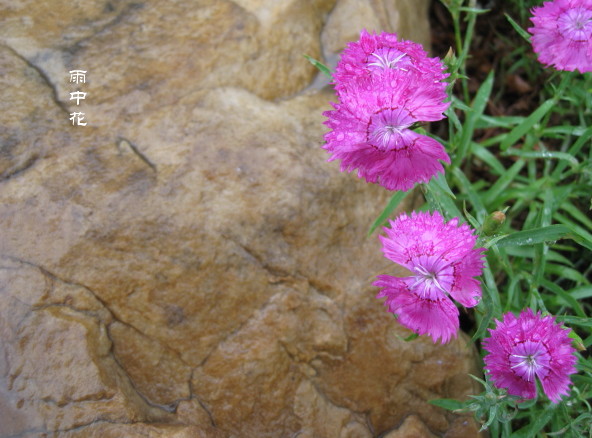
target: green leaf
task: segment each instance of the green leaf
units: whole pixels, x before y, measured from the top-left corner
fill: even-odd
[[[566,236],[570,232],[569,228],[563,225],[550,225],[550,226],[528,230],[517,232],[509,235],[497,242],[497,247],[532,245],[549,241],[555,241]]]
[[[590,373],[592,373],[592,363],[582,357],[582,356],[578,355],[578,360],[576,364],[576,368],[583,371]]]
[[[330,78],[332,78],[332,74],[330,69],[325,65],[319,61],[313,58],[308,55],[303,55],[308,61],[320,71],[326,75]]]
[[[577,270],[561,265],[557,265],[552,263],[548,263],[546,268],[547,274],[557,275],[562,278],[571,280],[577,283],[587,283],[587,280],[585,276]]]
[[[446,219],[450,219],[454,217],[463,218],[462,214],[455,204],[448,191],[444,187],[444,183],[441,181],[436,181],[440,178],[446,178],[441,174],[436,178],[432,178],[429,183],[425,186],[426,190],[425,195],[427,201],[430,209],[440,211]],[[449,185],[445,182],[446,187]]]
[[[456,107],[452,105],[451,104],[447,110],[446,110],[445,114],[449,121],[450,122],[452,122],[452,126],[450,128],[454,127],[457,131],[461,131],[462,129],[462,124],[456,113],[455,108]]]
[[[518,246],[504,248],[505,253],[510,256],[515,256],[525,258],[529,258],[533,259],[535,255],[534,247]],[[568,266],[573,266],[573,263],[567,258],[553,250],[549,250],[547,254],[547,260],[552,261],[558,262],[564,264]],[[506,237],[507,235],[501,236]]]
[[[584,351],[587,349],[586,348],[583,341],[579,335],[572,330],[571,329],[568,335],[569,338],[572,339],[574,347],[579,351]]]
[[[499,235],[501,236],[497,236],[484,240],[483,247],[487,249],[488,249],[498,242],[498,241],[503,239],[507,237],[507,235]]]
[[[453,164],[457,168],[464,158],[465,159],[472,140],[476,122],[482,115],[488,101],[492,89],[494,78],[493,69],[488,75],[486,79],[478,90],[472,105],[471,111],[467,115],[462,131],[458,151],[457,149]]]
[[[576,156],[584,145],[592,136],[592,127],[585,130],[574,144],[570,148],[567,153],[572,156]],[[561,161],[557,166],[557,167],[553,172],[551,176],[554,180],[559,180],[566,163]]]
[[[453,199],[456,199],[456,197],[450,188],[447,182],[446,177],[444,173],[440,173],[435,177],[432,180],[435,185],[444,193],[445,193],[450,197]]]
[[[553,159],[566,160],[572,167],[576,167],[579,163],[578,160],[568,153],[560,152],[536,151],[523,151],[518,149],[510,148],[502,155],[509,156],[517,156],[525,158],[532,158]]]
[[[418,338],[419,336],[419,334],[417,333],[413,333],[407,337],[403,339],[405,342],[409,342],[414,340]]]
[[[579,302],[571,295],[564,290],[558,285],[552,282],[545,279],[541,279],[541,285],[547,289],[551,291],[557,295],[569,306],[573,309],[578,316],[583,317],[587,317],[581,306]]]
[[[526,426],[520,429],[514,434],[513,433],[512,438],[534,438],[552,418],[554,414],[555,409],[560,405],[558,404],[549,403],[545,409],[537,414],[532,416],[532,422]]]
[[[468,7],[461,7],[460,6],[459,11],[477,14],[486,13],[490,11],[489,9],[474,8]]]
[[[592,220],[590,219],[575,206],[569,202],[566,202],[561,204],[560,208],[564,210],[570,214],[573,218],[579,221],[588,228],[592,230]]]
[[[573,316],[569,316],[559,315],[555,317],[557,321],[563,322],[569,325],[576,325],[584,327],[592,328],[592,318],[584,318]]]
[[[493,209],[494,203],[504,190],[512,183],[523,167],[525,163],[525,160],[520,159],[513,164],[509,169],[505,171],[495,184],[487,191],[483,197],[483,199],[486,205],[490,206],[490,209]]]
[[[577,287],[567,292],[576,299],[583,299],[592,297],[592,286],[583,286]]]
[[[506,289],[507,296],[506,294],[506,303],[503,311],[506,312],[510,310],[514,304],[514,297],[517,295],[515,291],[519,290],[520,282],[526,277],[522,274],[518,274],[510,278],[511,280]],[[520,308],[522,305],[516,307]]]
[[[491,170],[498,175],[502,175],[506,172],[505,168],[495,155],[490,152],[484,147],[480,144],[473,142],[472,141],[471,146],[472,153],[481,160],[491,167]]]
[[[586,133],[586,129],[580,126],[563,125],[561,126],[554,126],[546,127],[542,132],[544,136],[549,136],[549,137],[562,139],[567,135],[580,136]]]
[[[585,229],[574,223],[564,216],[556,212],[555,218],[569,229],[571,233],[569,237],[581,245],[592,251],[592,234],[585,230]]]
[[[501,305],[500,296],[496,281],[487,259],[486,259],[484,264],[483,271],[484,283],[486,287],[484,288],[489,296],[493,307],[493,311],[492,315],[497,318],[501,316]]]
[[[465,403],[457,400],[451,399],[441,398],[443,399],[439,399],[429,400],[428,403],[439,407],[447,410],[454,411],[463,410],[465,407]]]
[[[466,201],[463,201],[463,212],[464,216],[470,224],[474,229],[478,229],[481,225],[481,223],[467,210],[466,205]]]
[[[509,129],[517,125],[523,121],[525,117],[519,116],[497,116],[481,115],[480,119],[477,121],[476,126],[477,129],[484,129],[492,127],[499,127]]]
[[[576,375],[572,375],[571,379],[575,385],[581,386],[588,385],[588,387],[592,386],[592,378],[590,378],[586,376]]]
[[[530,39],[530,34],[526,31],[506,13],[507,14],[504,14],[509,22],[519,35],[529,43],[531,42]]]
[[[480,322],[479,323],[478,328],[474,334],[471,339],[471,343],[473,343],[480,339],[484,338],[484,336],[489,325],[494,316],[494,306],[491,294],[488,288],[484,288],[484,292],[485,292],[482,296],[482,300],[479,304],[477,309],[482,311],[485,310],[485,312]]]
[[[546,101],[522,122],[508,133],[500,145],[501,151],[506,151],[509,147],[513,145],[525,134],[532,129],[534,125],[538,123],[556,103],[555,99],[550,99]]]
[[[370,235],[379,227],[385,222],[392,213],[405,198],[410,192],[397,191],[391,198],[389,202],[383,211],[379,216],[374,222],[371,227],[368,233],[368,237]]]
[[[457,179],[459,187],[463,193],[466,193],[474,209],[476,210],[477,218],[481,223],[487,215],[487,211],[484,206],[479,195],[471,183],[461,169],[455,167],[452,171],[453,176]]]
[[[568,266],[573,267],[573,262],[569,259],[558,252],[557,251],[549,250],[547,256],[547,260],[560,263],[565,265]]]
[[[451,107],[462,110],[463,112],[467,112],[471,111],[471,110],[470,106],[466,105],[463,101],[456,97],[456,96],[452,95],[451,98],[451,103],[452,101]],[[450,106],[447,111],[448,113],[450,110]]]

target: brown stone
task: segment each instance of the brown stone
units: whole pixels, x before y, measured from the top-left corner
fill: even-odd
[[[277,2],[273,0],[204,0],[194,3],[87,2],[59,16],[48,2],[18,2],[0,16],[0,66],[4,88],[2,153],[0,157],[0,308],[0,414],[10,420],[0,423],[0,436],[94,436],[215,437],[250,436],[369,437],[392,431],[409,418],[438,435],[461,429],[460,417],[426,403],[434,397],[463,397],[475,390],[466,373],[474,371],[474,353],[462,337],[446,346],[435,346],[427,339],[402,342],[407,333],[374,297],[373,277],[395,269],[381,254],[379,240],[366,232],[391,195],[383,189],[338,171],[322,149],[323,112],[336,97],[328,90],[307,89],[317,72],[301,57],[302,53],[321,58],[321,35],[335,47],[345,43],[343,30],[357,3],[349,1]],[[361,17],[387,17],[390,30],[400,22],[391,6],[373,1],[371,11],[360,1]],[[69,84],[69,69],[87,69],[87,83]],[[87,126],[71,126],[70,112],[85,111]],[[68,97],[74,89],[89,93],[78,107]]]
[[[110,353],[112,344],[104,325],[111,320],[102,305],[80,285],[64,283],[41,268],[6,257],[1,260],[0,279],[2,290],[0,297],[2,346],[3,353],[2,375],[6,377],[0,388],[0,396],[6,409],[3,413],[0,432],[10,435],[32,430],[74,429],[97,421],[126,422],[132,420],[171,419],[169,414],[151,407],[135,392],[129,379]]]
[[[66,431],[60,432],[59,436],[65,438],[173,438],[215,438],[220,436],[216,431],[210,430],[204,430],[194,426],[190,426],[166,424],[147,424],[143,423],[129,424],[117,424],[98,422],[90,425],[78,428],[72,431]],[[44,438],[48,435],[42,433],[26,432],[18,437],[29,438]]]
[[[397,429],[390,432],[385,435],[384,438],[434,438],[436,437],[416,415],[409,415],[404,421]]]
[[[338,0],[324,27],[322,36],[323,50],[326,57],[332,59],[343,50],[347,42],[357,40],[361,29],[365,29],[369,32],[396,32],[400,38],[414,41],[421,44],[428,50],[430,45],[429,30],[428,22],[425,18],[428,11],[429,2],[412,0],[376,0],[372,1],[358,0]]]

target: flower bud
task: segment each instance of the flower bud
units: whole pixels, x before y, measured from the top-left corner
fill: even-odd
[[[488,215],[483,224],[482,230],[484,235],[491,236],[497,233],[505,222],[506,216],[503,212],[499,211],[495,211]]]

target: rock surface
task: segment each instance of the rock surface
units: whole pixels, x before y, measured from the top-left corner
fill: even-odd
[[[24,1],[3,6],[0,18],[1,143],[0,164],[0,398],[0,437],[219,437],[340,437],[405,436],[403,430],[458,437],[476,435],[473,420],[447,413],[426,402],[437,397],[461,398],[475,390],[466,373],[475,371],[475,357],[463,338],[442,347],[426,339],[404,342],[407,333],[384,310],[370,285],[375,275],[395,269],[382,257],[378,240],[365,234],[390,194],[340,171],[321,149],[323,112],[334,98],[330,90],[310,87],[317,73],[300,55],[331,58],[361,29],[395,31],[425,43],[427,38],[426,2],[405,1],[293,0],[202,0],[193,5],[181,1],[158,3],[90,1],[83,4]],[[69,70],[87,70],[85,84],[69,83]],[[73,126],[69,119],[73,111],[85,112],[87,126]],[[78,106],[69,96],[74,90],[88,93]]]

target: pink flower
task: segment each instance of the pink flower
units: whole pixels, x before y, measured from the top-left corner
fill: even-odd
[[[482,260],[484,248],[474,248],[477,237],[467,224],[458,225],[458,217],[446,223],[441,215],[437,211],[432,214],[428,212],[412,213],[411,216],[401,215],[394,221],[390,221],[391,229],[385,228],[386,236],[380,236],[385,257],[408,269],[412,275],[407,277],[395,277],[387,275],[380,275],[374,285],[382,288],[377,298],[387,297],[385,304],[390,312],[396,314],[401,324],[421,335],[426,334],[430,335],[435,343],[439,338],[443,344],[456,337],[459,326],[458,310],[449,297],[450,296],[466,307],[472,307],[478,304],[481,294],[480,284],[474,277],[481,275],[483,266]]]
[[[570,330],[565,328],[551,316],[541,316],[540,311],[535,315],[531,309],[527,309],[517,318],[510,312],[503,315],[503,321],[496,321],[496,328],[489,330],[491,336],[483,341],[483,347],[488,353],[484,358],[486,369],[497,387],[507,389],[509,394],[519,396],[525,399],[536,398],[536,385],[535,378],[538,378],[545,393],[553,403],[557,403],[563,395],[569,394],[570,375],[576,372],[574,365],[576,361],[575,350],[568,335]]]
[[[430,137],[416,133],[410,129],[417,122],[440,120],[450,103],[444,101],[446,94],[442,88],[422,86],[421,76],[417,73],[394,70],[379,76],[364,77],[345,86],[341,95],[341,102],[333,105],[336,109],[323,113],[328,119],[325,123],[331,130],[324,135],[326,143],[323,147],[332,154],[329,160],[341,160],[341,171],[348,171],[358,169],[358,176],[366,179],[366,181],[379,184],[390,190],[409,190],[418,182],[428,182],[436,173],[445,171],[438,160],[450,163],[449,157],[440,143]]]
[[[385,71],[396,70],[420,73],[425,86],[438,87],[444,90],[446,84],[441,81],[449,75],[444,72],[444,66],[439,58],[429,58],[421,45],[411,41],[404,40],[398,41],[396,34],[382,33],[375,35],[362,30],[359,41],[355,42],[350,42],[342,53],[334,75],[336,91],[340,94],[346,84],[361,77],[365,77],[375,74],[382,75]]]
[[[533,8],[531,20],[535,26],[527,30],[532,34],[532,44],[540,62],[548,66],[554,66],[557,70],[573,71],[577,69],[582,73],[592,71],[592,0],[555,0],[550,2],[546,2],[540,7]]]

